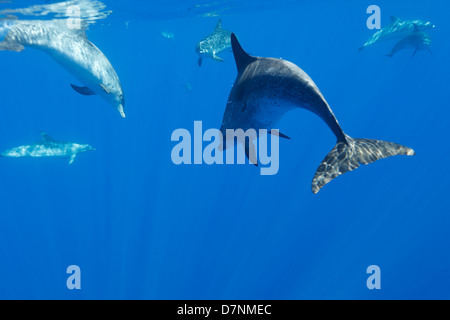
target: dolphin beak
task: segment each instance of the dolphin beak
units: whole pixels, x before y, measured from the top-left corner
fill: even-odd
[[[118,110],[120,114],[122,117],[123,118],[127,117],[126,116],[123,109],[123,105],[121,105],[123,104],[119,105]]]

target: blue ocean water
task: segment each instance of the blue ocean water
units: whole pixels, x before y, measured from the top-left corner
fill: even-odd
[[[97,151],[80,155],[70,167],[65,159],[0,158],[0,299],[450,299],[449,208],[450,173],[445,164],[450,155],[448,127],[450,92],[449,2],[441,0],[417,1],[330,1],[255,1],[125,1],[103,1],[112,14],[90,26],[86,36],[108,57],[120,78],[126,98],[125,120],[101,98],[78,95],[69,85],[78,81],[45,53],[27,47],[22,53],[0,51],[1,88],[0,151],[39,140],[41,130],[57,139],[91,144]],[[275,176],[263,176],[253,165],[173,165],[171,133],[180,127],[193,131],[194,121],[202,121],[204,129],[220,127],[229,93],[237,74],[232,53],[222,53],[222,64],[207,58],[199,68],[194,45],[213,30],[220,17],[224,29],[236,32],[243,47],[252,55],[288,59],[302,68],[311,76],[329,103],[345,132],[354,137],[393,141],[414,148],[416,157],[392,157],[360,168],[330,182],[317,195],[311,194],[311,181],[320,162],[336,143],[335,137],[322,120],[307,110],[292,111],[278,123],[278,128],[292,140],[280,140],[280,170]],[[358,52],[358,48],[375,32],[366,28],[367,8],[374,4],[381,8],[382,26],[388,24],[392,15],[405,19],[425,19],[437,26],[428,32],[432,38],[431,53],[421,50],[411,59],[413,50],[400,51],[393,59],[385,56],[396,42],[390,42]],[[66,268],[72,264],[81,268],[81,290],[68,290]],[[379,265],[381,272],[381,290],[369,290],[366,285],[369,265]],[[16,1],[0,4],[0,8],[24,8],[53,1]],[[161,31],[175,35],[171,40],[161,35]]]

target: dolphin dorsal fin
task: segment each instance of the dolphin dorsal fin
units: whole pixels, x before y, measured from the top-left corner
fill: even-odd
[[[51,137],[51,136],[44,132],[41,132],[41,135],[43,142],[55,142],[56,140]]]
[[[392,15],[390,16],[391,22],[392,23],[394,23],[398,21],[400,19],[397,17]]]
[[[218,31],[222,29],[222,21],[223,20],[219,19],[216,25],[215,30],[216,31]]]
[[[416,33],[414,32],[419,32],[420,30],[417,24],[415,23],[413,23],[413,32]]]
[[[251,56],[244,51],[236,37],[234,33],[232,33],[231,36],[232,49],[233,51],[237,67],[239,73],[243,71],[250,63],[254,62],[257,58]]]

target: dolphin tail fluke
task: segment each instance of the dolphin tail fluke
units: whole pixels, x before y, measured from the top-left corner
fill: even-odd
[[[312,190],[315,194],[319,192],[322,187],[335,178],[349,171],[356,169],[362,164],[368,164],[377,160],[397,155],[403,155],[412,156],[416,154],[413,149],[394,143],[385,141],[364,139],[356,139],[346,136],[346,142],[339,141],[322,162],[317,170],[312,183]]]

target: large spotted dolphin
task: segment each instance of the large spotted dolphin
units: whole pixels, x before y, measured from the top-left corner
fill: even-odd
[[[390,24],[384,27],[373,34],[366,42],[363,46],[359,48],[360,51],[379,42],[398,39],[406,37],[416,30],[420,31],[424,31],[436,27],[432,23],[427,21],[421,20],[403,20],[397,17],[391,16],[391,20]]]
[[[49,55],[67,70],[85,86],[80,87],[75,85],[71,85],[74,90],[83,95],[99,95],[116,108],[122,117],[125,117],[124,108],[125,100],[121,84],[119,78],[110,62],[104,54],[91,42],[87,38],[83,30],[71,29],[55,21],[1,19],[0,24],[0,50],[6,50],[20,52],[26,47],[34,48],[43,51]]]
[[[217,55],[220,53],[226,51],[231,51],[231,32],[223,29],[221,24],[221,20],[219,20],[216,25],[214,32],[207,36],[196,44],[196,51],[199,56],[198,65],[201,66],[204,57],[209,57],[218,62],[223,62],[224,60]]]
[[[315,194],[326,184],[343,173],[356,169],[362,164],[368,164],[380,159],[396,155],[406,155],[411,156],[416,153],[410,148],[394,143],[377,140],[361,139],[352,138],[344,133],[325,99],[312,79],[301,69],[293,63],[280,59],[256,57],[250,56],[243,50],[234,34],[232,34],[231,40],[238,71],[237,78],[231,90],[223,118],[221,130],[223,134],[228,129],[240,129],[247,130],[251,128],[257,130],[263,129],[271,130],[279,119],[288,111],[298,108],[304,108],[318,115],[328,126],[337,138],[337,144],[325,158],[319,166],[312,182],[312,190]],[[278,133],[282,137],[287,137],[282,134]]]
[[[78,154],[89,151],[94,151],[95,149],[89,145],[70,142],[57,141],[45,133],[41,133],[42,138],[41,141],[31,144],[12,148],[7,150],[0,154],[1,157],[16,158],[30,157],[35,158],[48,157],[65,158],[69,158],[69,164],[72,164]]]

